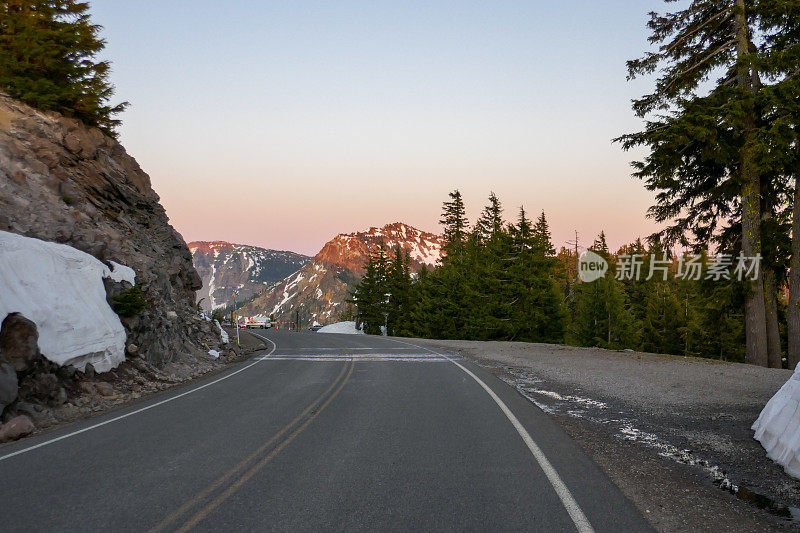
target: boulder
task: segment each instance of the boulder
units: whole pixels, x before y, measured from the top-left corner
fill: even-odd
[[[15,401],[18,395],[18,382],[16,373],[12,365],[8,363],[0,363],[0,413],[1,415],[6,406]]]
[[[16,372],[23,372],[29,370],[33,364],[40,356],[38,345],[38,333],[35,323],[29,320],[19,313],[10,313],[5,318],[0,326],[0,357],[6,360],[12,365]]]
[[[107,382],[98,382],[94,384],[96,390],[100,395],[105,396],[113,396],[115,393],[113,388],[111,384]]]
[[[30,395],[35,398],[57,405],[66,401],[66,394],[59,380],[55,374],[51,373],[36,374],[31,380]]]
[[[31,419],[25,415],[21,415],[13,418],[0,427],[0,442],[7,442],[15,440],[30,434],[34,431],[35,427]]]

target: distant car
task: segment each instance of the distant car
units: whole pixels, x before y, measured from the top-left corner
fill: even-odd
[[[309,330],[313,332],[317,332],[319,330],[324,326],[321,325],[314,325],[310,327],[309,326]]]

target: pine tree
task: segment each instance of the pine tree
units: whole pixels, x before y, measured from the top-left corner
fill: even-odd
[[[52,110],[80,119],[89,126],[96,126],[111,136],[120,122],[113,117],[124,110],[128,103],[113,105],[107,103],[115,91],[109,81],[110,63],[95,59],[105,46],[105,41],[98,36],[102,28],[90,22],[89,3],[73,0],[8,0],[0,2],[0,87],[10,95],[41,109]]]
[[[399,336],[407,335],[409,328],[409,309],[411,286],[411,280],[408,253],[403,251],[399,245],[395,248],[392,260],[388,268],[386,279],[388,296],[386,318],[387,334]]]
[[[653,12],[648,25],[653,32],[649,42],[660,45],[658,50],[628,63],[630,76],[649,75],[661,69],[654,92],[634,102],[634,111],[643,118],[655,112],[662,112],[662,116],[649,123],[645,132],[621,138],[626,148],[638,145],[650,146],[651,152],[647,162],[638,164],[638,177],[648,179],[649,188],[660,191],[656,213],[664,220],[681,217],[681,211],[673,209],[675,197],[709,175],[718,195],[724,192],[718,188],[738,187],[738,204],[741,220],[741,249],[745,256],[752,257],[762,253],[760,196],[763,169],[759,168],[759,149],[756,102],[760,88],[752,38],[757,15],[752,2],[741,0],[695,0],[684,9],[662,15]],[[767,365],[767,334],[765,301],[763,280],[750,280],[745,300],[748,362]],[[724,204],[727,210],[733,209],[728,198],[710,196],[710,205]],[[676,140],[685,146],[677,146],[669,153],[658,149]],[[707,79],[716,79],[709,95],[701,95]],[[713,148],[707,152],[698,150],[698,145]],[[708,197],[708,186],[699,194]],[[709,213],[701,212],[701,218]]]
[[[789,300],[787,312],[788,360],[790,368],[795,368],[800,362],[800,179],[800,79],[797,74],[800,70],[800,3],[796,0],[760,0],[758,4],[759,16],[759,31],[764,43],[759,48],[760,61],[758,66],[773,83],[762,90],[767,96],[765,106],[774,114],[769,137],[771,148],[770,161],[778,161],[772,170],[781,178],[787,181],[791,234],[789,273]]]
[[[533,241],[533,246],[541,251],[545,256],[550,257],[555,256],[555,249],[552,244],[551,239],[551,235],[544,211],[542,211],[532,231]]]
[[[577,343],[584,346],[596,346],[606,348],[630,348],[638,345],[638,337],[633,318],[628,308],[624,292],[619,282],[615,280],[613,271],[609,270],[606,276],[592,282],[579,284],[576,288],[575,316],[572,328],[572,335]],[[604,232],[601,232],[590,249],[603,257],[612,265]]]
[[[364,268],[365,272],[360,281],[351,293],[351,301],[356,305],[356,319],[357,327],[362,328],[365,334],[381,335],[381,328],[386,326],[387,300],[387,289],[386,276],[387,272],[385,250],[382,244],[377,251],[369,254]]]
[[[525,214],[524,208],[520,208],[517,226],[512,226],[513,246],[509,247],[510,257],[508,264],[508,285],[510,289],[510,335],[506,339],[534,342],[564,342],[564,312],[561,304],[562,298],[558,288],[556,273],[559,262],[554,253],[544,214],[539,219],[536,226],[532,227]]]
[[[480,217],[476,223],[475,232],[480,241],[488,241],[498,237],[503,230],[504,225],[502,215],[503,209],[500,201],[493,191],[489,197],[489,204],[485,206]]]
[[[444,250],[447,257],[456,258],[461,256],[463,245],[467,235],[468,222],[466,218],[466,211],[461,194],[457,189],[449,194],[451,200],[444,203],[440,222],[444,227],[443,235],[445,241]]]

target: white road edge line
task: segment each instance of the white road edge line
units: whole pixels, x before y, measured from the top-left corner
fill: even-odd
[[[595,533],[593,528],[577,502],[555,469],[524,427],[514,414],[489,386],[484,383],[481,379],[468,369],[448,356],[425,347],[393,339],[386,339],[423,349],[435,354],[446,358],[472,378],[484,389],[500,408],[515,428],[544,472],[579,532],[584,533]]]
[[[43,442],[2,456],[0,456],[0,461],[8,459],[77,435],[149,410],[195,392],[220,382],[246,370],[264,360],[264,356],[260,356],[252,363],[244,367],[203,385],[169,398],[125,414],[91,426]],[[275,343],[268,338],[260,337],[273,345],[272,349],[268,352],[267,356],[273,353],[277,347]]]

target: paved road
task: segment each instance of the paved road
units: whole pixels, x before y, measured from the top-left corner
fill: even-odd
[[[406,531],[647,531],[646,522],[613,484],[549,418],[505,384],[461,359],[386,338],[308,333],[258,332],[269,346],[262,354],[211,378],[155,396],[147,402],[0,448],[0,528],[4,531],[58,530],[63,531],[328,531],[351,530]]]

